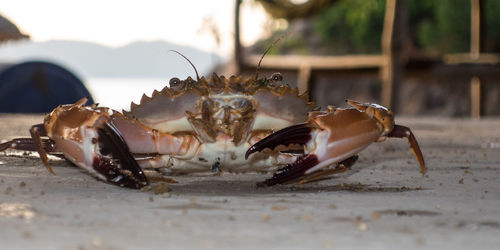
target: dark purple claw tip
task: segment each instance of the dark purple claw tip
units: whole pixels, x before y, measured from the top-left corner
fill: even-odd
[[[121,134],[113,124],[109,123],[104,123],[102,128],[98,128],[99,140],[102,146],[100,150],[102,154],[111,154],[113,159],[111,160],[95,158],[93,166],[95,170],[105,176],[108,182],[120,186],[137,189],[148,185],[148,181],[143,171],[135,160]]]
[[[251,146],[247,151],[245,155],[246,160],[252,154],[256,152],[261,151],[266,148],[270,148],[272,150],[278,146],[281,145],[287,146],[291,144],[304,144],[308,142],[311,138],[311,131],[312,129],[310,125],[306,123],[302,123],[284,128],[278,131],[273,133]]]
[[[279,170],[270,178],[262,182],[257,183],[257,187],[271,186],[281,184],[299,179],[305,175],[306,171],[317,165],[319,161],[316,155],[312,154],[297,159],[294,163],[290,164],[283,168]]]

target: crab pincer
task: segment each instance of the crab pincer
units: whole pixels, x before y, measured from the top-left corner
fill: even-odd
[[[49,163],[47,154],[63,156],[78,166],[86,170],[98,179],[120,186],[132,188],[140,188],[149,184],[146,176],[134,158],[120,132],[113,123],[107,108],[84,106],[88,98],[83,98],[74,104],[60,105],[45,117],[44,123],[33,125],[30,130],[31,138],[16,138],[0,144],[0,151],[7,149],[29,150],[38,152],[43,163],[50,173],[55,174]]]
[[[83,98],[74,104],[62,105],[58,107],[45,117],[44,128],[33,127],[31,131],[32,138],[43,161],[45,166],[52,172],[50,166],[46,160],[46,147],[39,147],[40,136],[46,136],[55,142],[55,146],[51,151],[58,152],[62,152],[66,158],[78,166],[86,170],[99,179],[120,186],[132,188],[140,188],[148,184],[146,176],[134,158],[120,132],[112,122],[111,111],[107,108],[99,108],[96,106],[84,106],[87,99]]]
[[[353,107],[344,109],[331,107],[327,110],[310,112],[307,122],[282,129],[261,140],[249,148],[245,155],[247,159],[251,154],[269,149],[276,151],[286,151],[290,147],[302,146],[304,154],[293,163],[279,170],[270,178],[259,184],[269,186],[303,179],[328,166],[336,164],[346,166],[345,170],[356,161],[358,153],[373,142],[379,142],[384,140],[388,137],[407,138],[414,154],[420,165],[421,173],[424,174],[426,169],[424,159],[416,139],[410,129],[404,126],[394,124],[393,112],[384,107],[376,104],[362,103],[346,100]]]
[[[148,181],[143,171],[138,164],[131,153],[125,141],[120,133],[112,123],[104,123],[102,127],[98,128],[99,142],[101,146],[99,153],[110,156],[109,158],[95,156],[92,165],[95,171],[105,177],[105,180],[116,185],[132,188],[139,188],[148,185]]]

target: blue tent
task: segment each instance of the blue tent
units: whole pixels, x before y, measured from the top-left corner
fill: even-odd
[[[10,66],[0,71],[0,112],[9,113],[45,113],[49,112],[59,105],[73,103],[82,98],[88,96],[90,101],[86,104],[90,104],[94,102],[88,91],[80,79],[70,72],[62,67],[49,62],[35,61],[31,61]]]

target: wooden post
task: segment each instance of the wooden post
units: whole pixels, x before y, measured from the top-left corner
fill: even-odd
[[[482,95],[481,87],[481,83],[479,77],[473,77],[470,82],[471,105],[471,117],[475,119],[479,119],[481,115],[481,93]]]
[[[480,0],[471,0],[471,23],[470,32],[471,36],[470,39],[470,54],[473,60],[479,58],[480,51],[481,33],[481,5]]]
[[[241,43],[240,32],[240,11],[242,0],[235,0],[235,11],[234,16],[235,14],[234,25],[234,49],[233,68],[235,72],[232,73],[237,74],[241,73],[242,57]]]
[[[403,78],[403,66],[401,60],[402,43],[400,34],[401,24],[400,20],[405,16],[406,8],[406,0],[387,0],[382,38],[382,52],[384,60],[384,63],[381,69],[382,87],[382,94],[381,98],[382,105],[392,109],[396,113],[398,102],[397,98],[399,93],[399,86]]]
[[[299,94],[302,94],[309,91],[309,87],[311,75],[311,67],[307,65],[300,66],[298,73],[297,85],[299,92]],[[309,94],[309,99],[312,99],[312,97],[311,93],[307,93]]]
[[[482,21],[483,7],[484,1],[478,0],[471,0],[471,19],[470,34],[471,34],[470,41],[470,56],[472,60],[478,59],[480,55],[481,46],[481,42],[482,28],[484,26]],[[483,113],[482,106],[482,101],[483,87],[479,77],[475,76],[470,80],[471,108],[471,117],[478,119]]]

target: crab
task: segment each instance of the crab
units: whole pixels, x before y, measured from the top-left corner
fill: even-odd
[[[99,179],[112,184],[132,188],[140,188],[149,184],[147,173],[151,170],[167,175],[201,172],[263,172],[274,173],[272,177],[257,184],[270,186],[298,181],[309,181],[348,170],[357,159],[357,153],[372,143],[382,141],[388,137],[407,138],[424,174],[425,170],[424,159],[414,136],[409,128],[395,124],[392,112],[381,105],[347,101],[351,108],[337,108],[330,106],[326,111],[320,111],[309,101],[306,93],[299,95],[298,89],[282,84],[282,76],[277,73],[268,78],[233,76],[228,78],[214,74],[208,79],[196,76],[196,81],[190,77],[184,80],[176,78],[171,79],[168,86],[159,91],[154,91],[150,97],[144,94],[139,104],[131,103],[130,110],[121,112],[95,105],[85,105],[87,98],[83,98],[73,104],[60,105],[44,118],[43,123],[31,126],[31,138],[15,138],[0,145],[0,150],[9,149],[38,151],[43,164],[54,174],[46,154],[62,155],[67,159]]]

